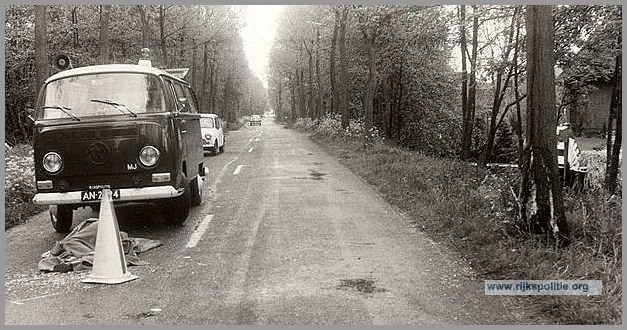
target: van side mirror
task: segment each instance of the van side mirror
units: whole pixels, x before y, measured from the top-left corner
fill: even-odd
[[[189,111],[190,108],[189,101],[187,98],[183,97],[180,98],[178,98],[178,102],[183,105],[182,106],[178,111],[185,112]]]
[[[25,110],[27,115],[27,118],[31,124],[35,122],[36,121],[35,116],[35,109],[29,106],[27,106]]]

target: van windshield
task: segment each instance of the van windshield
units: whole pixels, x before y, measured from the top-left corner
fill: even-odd
[[[70,118],[68,112],[79,118],[93,116],[120,115],[126,113],[164,112],[166,108],[164,95],[161,82],[157,76],[139,73],[99,73],[68,77],[50,82],[45,89],[42,105],[37,119],[47,119]],[[97,102],[93,100],[100,100],[105,102]]]

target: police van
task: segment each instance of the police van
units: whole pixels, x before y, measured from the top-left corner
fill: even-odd
[[[179,224],[186,220],[191,206],[199,205],[202,200],[202,185],[206,170],[203,163],[203,150],[197,99],[189,83],[166,71],[146,65],[124,64],[111,64],[74,68],[59,72],[46,80],[39,93],[35,113],[33,140],[36,184],[37,191],[33,199],[34,203],[48,205],[52,225],[57,232],[68,232],[72,226],[73,210],[86,206],[99,207],[103,188],[111,189],[114,203],[139,202],[155,203],[161,208],[164,219]]]

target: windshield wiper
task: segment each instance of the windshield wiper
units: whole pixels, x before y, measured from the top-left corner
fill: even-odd
[[[94,102],[106,104],[113,106],[121,112],[127,111],[129,115],[134,116],[132,117],[137,117],[136,113],[134,112],[125,105],[108,99],[104,100],[94,99],[89,100],[92,102]]]
[[[62,106],[52,105],[48,105],[50,106],[43,106],[43,109],[55,109],[60,110],[77,121],[80,121],[80,118],[74,114],[71,110],[71,108]]]

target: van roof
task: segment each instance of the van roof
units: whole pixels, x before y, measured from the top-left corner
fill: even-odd
[[[100,73],[124,72],[131,73],[140,73],[166,76],[173,79],[186,83],[186,82],[163,70],[154,67],[131,64],[106,64],[104,65],[98,65],[88,66],[61,71],[46,79],[45,83],[55,80],[78,75]]]

